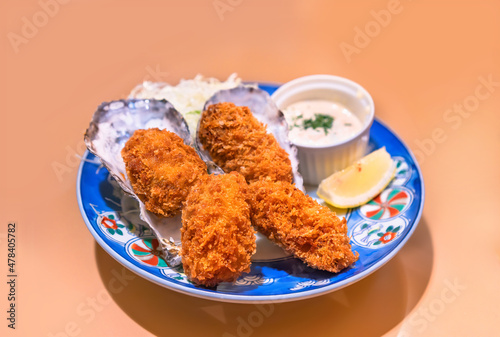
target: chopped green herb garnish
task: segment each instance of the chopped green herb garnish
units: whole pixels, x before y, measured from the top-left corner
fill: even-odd
[[[289,125],[289,130],[290,130],[295,127],[302,127],[302,125],[298,124],[298,120],[303,118],[303,115],[297,115],[299,116],[294,116],[292,117],[293,125]]]
[[[323,114],[316,113],[314,118],[307,119],[303,120],[302,127],[305,129],[312,128],[315,130],[319,128],[323,128],[325,134],[328,134],[328,129],[331,129],[333,124],[334,118],[331,116]]]
[[[189,112],[186,114],[191,114],[200,115],[201,113],[201,111],[199,110],[194,110]]]

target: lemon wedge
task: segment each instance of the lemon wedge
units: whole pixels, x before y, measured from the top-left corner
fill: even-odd
[[[384,147],[383,147],[367,155],[348,167],[331,175],[320,183],[317,191],[317,195],[331,205],[338,208],[351,208],[359,206],[369,201],[379,194],[389,183],[395,175],[396,167],[396,162],[391,159],[391,157]]]

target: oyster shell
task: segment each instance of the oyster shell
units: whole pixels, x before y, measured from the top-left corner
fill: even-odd
[[[283,114],[278,108],[267,92],[257,88],[245,86],[239,86],[234,88],[221,90],[217,92],[205,103],[204,112],[209,105],[224,102],[231,102],[238,106],[247,106],[259,121],[267,126],[268,132],[272,133],[282,148],[288,153],[292,168],[293,174],[293,182],[297,188],[304,191],[303,183],[303,179],[298,170],[299,161],[297,155],[297,149],[288,139],[288,125]],[[213,163],[209,152],[205,150],[198,136],[198,131],[200,127],[200,122],[198,122],[195,143],[201,158],[208,164],[209,162]]]
[[[147,223],[161,244],[166,262],[172,267],[181,264],[180,249],[180,241],[181,215],[169,218],[162,218],[146,210],[145,206],[135,194],[126,173],[125,164],[121,155],[121,151],[127,141],[137,129],[144,129],[158,127],[175,133],[183,139],[186,145],[192,145],[189,129],[182,115],[167,100],[139,99],[131,99],[127,100],[119,100],[101,104],[96,111],[84,137],[85,142],[90,152],[99,157],[102,163],[124,191],[135,199],[138,204],[140,218]]]

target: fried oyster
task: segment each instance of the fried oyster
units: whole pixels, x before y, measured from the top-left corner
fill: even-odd
[[[182,248],[181,252],[185,275],[195,284],[213,287],[222,282],[233,282],[244,272],[250,272],[251,256],[255,253],[256,247],[255,232],[251,225],[250,216],[250,207],[247,201],[248,196],[247,192],[248,186],[242,176],[236,172],[231,172],[230,174],[205,176],[200,178],[192,188],[182,211],[182,225],[181,234]]]
[[[209,105],[202,115],[199,126],[198,137],[204,149],[208,151],[214,162],[226,172],[236,171],[243,175],[249,183],[257,180],[262,177],[269,177],[273,180],[292,182],[293,176],[291,163],[287,152],[282,149],[272,134],[266,132],[266,127],[255,118],[249,108],[244,106],[237,106],[232,103],[223,102]]]
[[[126,166],[126,170],[134,191],[150,212],[166,217],[173,216],[180,212],[182,204],[186,199],[193,184],[201,177],[207,174],[207,167],[193,148],[185,144],[179,136],[172,132],[156,128],[136,130],[132,136],[126,143],[121,153]]]
[[[252,223],[263,234],[287,251],[303,261],[311,267],[336,273],[348,267],[358,259],[358,255],[352,252],[347,233],[347,227],[345,218],[340,219],[328,207],[319,205],[316,201],[289,183],[280,181],[274,182],[269,179],[262,179],[249,185]]]

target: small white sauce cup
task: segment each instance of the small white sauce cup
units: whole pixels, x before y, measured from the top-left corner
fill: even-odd
[[[331,75],[311,75],[292,80],[281,86],[273,93],[272,98],[282,111],[295,102],[307,100],[329,100],[343,105],[359,119],[363,126],[359,132],[349,138],[331,145],[321,146],[307,146],[294,144],[298,148],[299,170],[303,177],[306,184],[317,185],[324,179],[336,172],[345,168],[366,154],[370,130],[374,117],[374,105],[373,100],[369,93],[358,84],[345,78]]]

